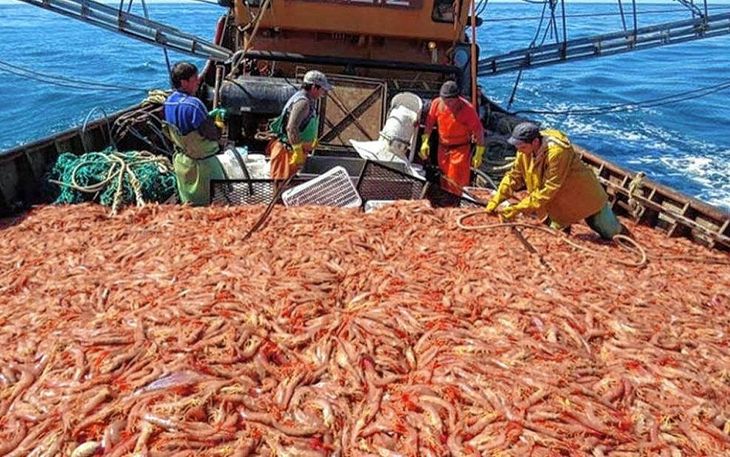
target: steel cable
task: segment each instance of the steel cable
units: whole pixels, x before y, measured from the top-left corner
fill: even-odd
[[[54,75],[46,74],[16,65],[0,60],[0,70],[18,76],[46,83],[69,88],[84,90],[108,90],[112,89],[139,92],[146,92],[149,90],[144,88],[116,85],[83,80]]]
[[[553,115],[597,115],[613,113],[666,105],[699,98],[719,92],[730,88],[730,79],[718,84],[680,93],[653,99],[632,103],[628,103],[592,108],[560,110],[518,110],[513,114],[530,114]]]

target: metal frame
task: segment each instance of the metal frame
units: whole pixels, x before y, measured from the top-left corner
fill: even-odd
[[[364,186],[368,181],[368,171],[374,169],[394,177],[402,183],[411,183],[420,186],[412,199],[427,198],[438,206],[438,202],[446,200],[458,201],[461,206],[469,206],[480,207],[484,203],[467,195],[456,195],[440,188],[438,184],[431,183],[424,179],[371,160],[364,160],[365,164],[357,177],[351,177],[355,182],[355,187],[360,195]],[[210,181],[210,187],[211,203],[222,203],[223,198],[218,195],[219,186],[230,186],[234,184],[245,184],[247,189],[258,184],[266,184],[273,189],[276,181],[269,179],[215,179]],[[308,176],[297,176],[288,187],[290,188],[313,179],[315,175]],[[366,203],[371,200],[386,200],[390,198],[369,198],[361,195],[363,210]],[[253,204],[269,204],[271,199],[264,201],[257,201]],[[239,204],[228,199],[228,204]],[[397,198],[393,200],[409,200],[408,198]],[[383,192],[387,194],[387,187]],[[243,205],[250,204],[243,201]]]
[[[430,64],[374,59],[350,58],[327,56],[306,55],[295,53],[259,50],[248,50],[243,57],[251,59],[277,61],[312,65],[325,65],[340,66],[354,68],[366,68],[389,69],[404,71],[427,72],[435,73],[460,75],[462,71],[460,68],[452,65]],[[33,0],[21,0],[24,1],[35,1]]]
[[[553,44],[531,47],[478,60],[478,76],[491,76],[503,73],[547,66],[569,61],[580,60],[629,52],[730,34],[730,13],[721,14],[645,27],[629,31],[625,30],[583,38],[568,40]]]
[[[225,61],[233,55],[232,51],[177,29],[92,0],[19,0],[32,5],[121,34],[146,43],[158,46],[196,57],[210,59],[216,61]]]
[[[322,102],[323,121],[320,125],[320,143],[329,144],[351,125],[355,125],[367,139],[372,140],[371,133],[377,138],[377,134],[385,119],[387,94],[387,86],[382,80],[369,78],[340,76],[334,76],[330,79],[335,88]],[[348,109],[340,98],[336,94],[337,87],[350,87],[354,88],[365,89],[369,86],[373,89],[367,96],[363,97],[355,107]],[[366,126],[361,125],[361,115],[365,113],[379,101],[381,105],[378,121],[372,132],[368,133]],[[343,117],[334,125],[327,117],[327,106],[330,101],[343,113]]]

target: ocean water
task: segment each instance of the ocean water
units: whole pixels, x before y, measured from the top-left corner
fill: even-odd
[[[162,50],[23,3],[0,4],[0,92],[4,99],[0,109],[0,151],[82,124],[90,110],[113,112],[140,101],[146,94],[133,88],[166,88],[169,84]],[[637,171],[644,171],[653,179],[710,203],[730,210],[730,88],[715,93],[671,104],[599,115],[530,114],[547,125],[567,131],[575,142],[621,166]],[[533,110],[560,112],[653,100],[730,81],[730,35],[610,57],[574,62],[523,72],[511,109],[516,111]],[[536,33],[543,5],[524,3],[489,3],[480,16],[486,21],[478,31],[481,58],[528,46]],[[217,6],[199,3],[147,3],[151,18],[211,40],[217,19],[225,10]],[[616,4],[567,3],[565,13],[579,17],[568,17],[567,28],[569,38],[621,30],[621,21]],[[688,18],[679,3],[658,4],[639,4],[639,26]],[[506,107],[516,79],[515,73],[479,79],[488,96]],[[59,86],[9,73],[7,64],[32,70],[66,86]],[[96,90],[72,88],[62,77],[121,87]],[[730,12],[730,5],[710,4],[715,13]],[[172,61],[188,57],[171,53]],[[547,33],[546,43],[555,39]]]

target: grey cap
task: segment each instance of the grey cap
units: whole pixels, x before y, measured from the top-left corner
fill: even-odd
[[[452,98],[456,97],[460,94],[460,90],[456,82],[451,80],[443,83],[441,87],[439,92],[439,96],[443,98]]]
[[[509,143],[515,146],[519,145],[521,143],[530,143],[540,135],[540,130],[538,125],[531,122],[523,122],[516,125],[512,131],[511,136],[508,140]]]
[[[327,91],[332,90],[332,86],[328,81],[325,75],[321,72],[317,70],[310,70],[304,75],[303,82],[316,85],[321,87]]]

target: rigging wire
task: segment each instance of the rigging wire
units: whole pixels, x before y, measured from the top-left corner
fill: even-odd
[[[511,22],[518,22],[530,20],[538,20],[542,16],[519,16],[521,17],[511,16],[512,17],[484,18],[482,19],[484,23]],[[615,16],[622,16],[622,20],[625,20],[624,13],[620,12],[611,12],[609,13],[587,13],[565,14],[566,18],[606,17]],[[682,12],[686,12],[686,9],[670,9],[660,10],[649,10],[637,11],[637,16],[656,14],[665,14]],[[730,9],[730,6],[721,6],[717,5],[709,8],[711,10],[715,10],[722,11]],[[622,5],[619,1],[619,8],[622,9]]]
[[[30,69],[14,65],[4,61],[0,60],[0,70],[21,77],[59,86],[76,89],[89,90],[111,90],[109,89],[139,92],[148,92],[148,89],[137,87],[124,86],[77,79],[60,76],[41,73]]]
[[[479,17],[483,14],[486,9],[487,3],[488,5],[488,0],[482,0],[478,2],[478,8],[476,13],[477,17]]]
[[[700,8],[686,0],[675,0],[677,1],[688,9],[693,13],[693,16],[696,15],[704,19],[705,15],[700,9]]]
[[[212,5],[219,7],[221,6],[218,2],[210,0],[188,0],[191,1]]]
[[[638,22],[637,9],[636,0],[632,0],[632,4],[633,24],[634,27],[633,34],[635,38],[637,35],[638,26]]]
[[[553,111],[549,110],[523,110],[517,111],[513,114],[531,114],[554,115],[598,115],[619,112],[630,111],[642,108],[646,108],[666,105],[699,98],[728,89],[730,89],[730,79],[721,83],[692,90],[653,99],[630,103],[611,105],[600,107],[580,109],[557,110]]]
[[[167,70],[168,77],[171,87],[175,86],[174,85],[172,79],[172,68],[168,53],[168,48],[163,42],[162,48]],[[149,20],[149,13],[146,4],[146,0],[140,0],[143,10],[145,19]],[[134,0],[129,0],[129,4],[127,12],[129,13],[131,9]],[[124,0],[121,0],[123,5]]]
[[[550,17],[543,33],[538,47],[543,45],[549,36],[554,38],[556,44],[560,44],[560,34],[556,18],[556,9],[560,1],[562,17],[562,27],[563,53],[567,45],[567,29],[566,20],[568,16],[565,11],[564,0],[546,0],[542,1],[528,0],[520,0],[527,3],[542,4],[543,8],[535,35],[527,48],[529,57],[529,50],[536,47],[537,38],[540,34],[542,26],[545,20],[546,7],[550,5]],[[642,107],[657,106],[656,102],[663,104],[674,103],[684,100],[684,98],[669,97],[669,101],[661,99],[633,104],[627,104],[587,110],[571,110],[562,112],[554,112],[520,111],[538,114],[600,114],[607,112],[635,109]],[[519,68],[506,108],[510,109],[515,99],[517,90],[522,76],[523,68]],[[638,18],[639,14],[636,0],[631,0],[633,27],[633,39],[636,40],[638,32]],[[704,18],[708,17],[701,14],[700,9],[694,4],[693,0],[676,0],[681,4],[692,10],[693,16],[697,14]],[[703,92],[703,96],[726,88],[724,84],[688,92],[684,95]],[[624,31],[627,31],[626,13],[621,0],[618,0],[619,11]],[[706,12],[707,10],[707,0],[703,0]],[[643,14],[651,14],[653,11],[644,11]],[[712,91],[705,94],[708,90]],[[601,15],[609,15],[605,13]]]
[[[627,31],[627,27],[624,9],[623,6],[622,0],[617,0],[618,5],[621,18],[622,25],[624,31]]]
[[[561,0],[561,8],[562,12],[561,13],[562,19],[563,41],[563,51],[565,54],[565,52],[567,45],[567,28],[566,19],[565,4],[565,0]]]
[[[559,40],[558,29],[557,31],[556,9],[558,0],[554,0],[550,2],[550,19],[549,26],[548,30],[550,31],[550,37],[555,39],[554,40],[557,45]],[[544,36],[540,46],[542,46],[546,40]]]
[[[543,25],[547,8],[548,2],[542,2],[543,6],[539,22],[534,36],[528,48],[534,47]],[[524,70],[520,69],[516,77],[507,106],[507,110],[509,110],[514,102],[517,90]]]

